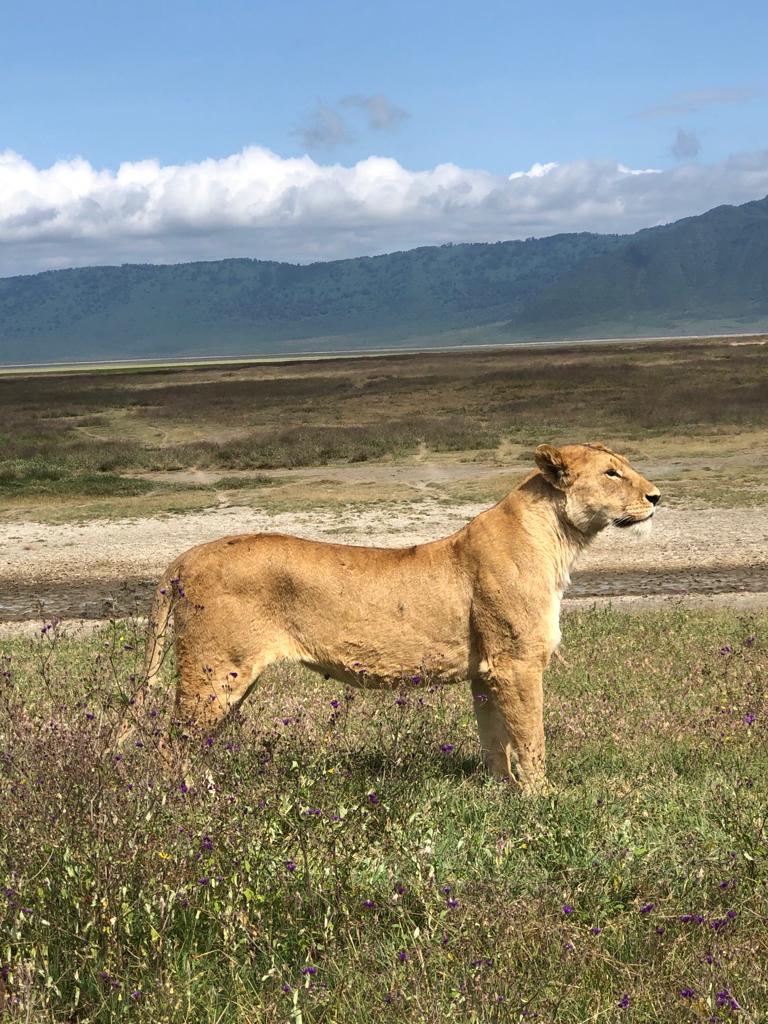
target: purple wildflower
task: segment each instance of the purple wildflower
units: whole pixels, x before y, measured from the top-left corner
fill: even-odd
[[[340,704],[339,700],[335,699],[330,700],[330,706],[335,709],[339,708]]]
[[[380,804],[380,798],[375,791],[371,791],[368,795],[368,800],[371,805],[375,806]]]
[[[288,859],[290,860],[285,861],[284,865],[286,870],[290,873],[295,872],[297,867],[296,863],[292,859]]]
[[[312,976],[317,974],[318,967],[311,965],[307,965],[301,968],[301,973],[305,976]]]
[[[696,996],[695,990],[690,987],[686,986],[681,989],[679,994],[681,998],[688,999],[692,999]]]
[[[744,723],[749,726],[753,724],[756,719],[756,715],[752,712],[748,712],[743,718]]]
[[[455,748],[453,744],[447,742],[440,745],[440,749],[442,753],[446,754],[450,754]]]
[[[654,903],[647,903],[640,908],[639,911],[640,914],[648,914],[654,909],[655,905]]]
[[[733,653],[733,647],[729,644],[725,644],[720,648],[719,653],[722,655],[727,655]]]
[[[591,934],[596,935],[600,935],[602,930],[599,926],[593,926],[590,930]]]
[[[565,904],[562,908],[562,912],[567,916],[572,914],[574,910],[573,906],[569,904]]]
[[[629,995],[625,993],[618,1001],[617,1006],[622,1009],[627,1009],[630,1004],[630,999]]]
[[[407,962],[409,958],[408,954],[406,950],[402,949],[398,951],[397,956],[399,963],[403,963]]]
[[[376,905],[374,901],[370,899],[363,900],[362,906],[366,909],[373,909]]]
[[[718,1007],[731,1009],[732,1010],[737,1011],[741,1009],[741,1007],[737,1000],[734,998],[726,988],[716,994],[716,1003]]]

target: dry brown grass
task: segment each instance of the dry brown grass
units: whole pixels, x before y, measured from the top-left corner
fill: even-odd
[[[172,508],[181,506],[202,507],[222,501],[215,477],[273,469],[366,464],[372,471],[354,500],[382,500],[381,489],[395,486],[374,468],[387,462],[429,464],[450,459],[472,460],[489,468],[488,479],[445,481],[429,491],[439,497],[491,500],[504,484],[498,473],[516,475],[536,442],[596,438],[656,465],[655,475],[669,479],[681,501],[749,504],[765,502],[764,472],[768,442],[768,361],[763,348],[710,340],[403,354],[371,358],[259,364],[0,376],[0,493],[13,514],[41,514],[51,504],[76,514],[140,514],[141,508]],[[84,481],[102,473],[121,477],[165,471],[147,495],[121,495],[124,485],[87,502]],[[302,501],[337,502],[346,492],[335,477],[336,489],[325,496],[305,480],[269,491],[269,500],[284,508]],[[211,473],[208,486],[194,491],[179,472],[193,468]],[[41,487],[41,468],[56,467],[67,484]],[[262,479],[240,497],[259,503],[268,494]],[[419,497],[419,489],[407,481],[397,496]]]

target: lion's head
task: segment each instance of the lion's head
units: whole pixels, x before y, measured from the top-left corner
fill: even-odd
[[[622,528],[637,528],[644,524],[648,528],[661,494],[658,488],[633,468],[626,458],[598,443],[574,444],[557,448],[548,444],[539,445],[535,451],[535,461],[545,481],[563,493],[562,515],[571,525],[584,534],[590,536],[610,525]]]

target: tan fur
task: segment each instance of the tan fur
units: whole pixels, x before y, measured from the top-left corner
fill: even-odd
[[[179,675],[175,719],[183,727],[210,732],[246,697],[263,669],[279,659],[292,660],[352,686],[367,688],[397,687],[406,676],[425,671],[445,682],[471,681],[482,750],[489,770],[497,778],[511,777],[514,762],[522,789],[536,792],[544,787],[543,672],[559,642],[560,600],[576,555],[606,525],[649,520],[660,492],[622,457],[596,443],[558,448],[542,444],[536,451],[537,469],[499,503],[445,539],[401,549],[343,546],[280,535],[254,534],[227,537],[189,550],[171,564],[156,594],[147,651],[147,680],[157,672],[172,608]]]

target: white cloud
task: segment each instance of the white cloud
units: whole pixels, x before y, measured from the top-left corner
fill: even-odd
[[[509,174],[508,179],[510,181],[526,177],[531,178],[540,178],[559,167],[558,162],[549,162],[544,164],[536,162],[532,166],[528,171],[516,171]]]
[[[40,170],[14,152],[0,153],[0,274],[7,275],[54,267],[125,262],[172,262],[240,256],[297,261],[346,257],[450,241],[493,240],[575,231],[627,232],[697,213],[721,203],[739,203],[768,194],[768,151],[738,155],[716,165],[680,166],[668,171],[636,170],[608,160],[582,160],[564,164],[538,163],[528,170],[503,176],[446,163],[425,171],[410,171],[391,158],[371,157],[349,167],[315,162],[309,157],[285,159],[263,148],[252,147],[230,157],[182,165],[162,165],[153,160],[122,164],[116,171],[98,170],[81,157]]]

